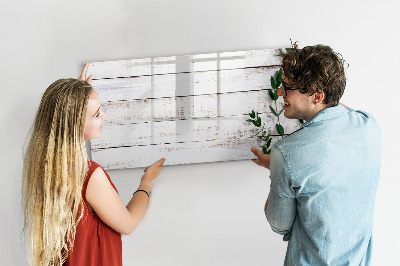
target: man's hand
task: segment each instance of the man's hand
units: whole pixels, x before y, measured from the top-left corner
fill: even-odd
[[[265,154],[261,152],[258,148],[254,147],[252,147],[251,150],[258,158],[259,159],[252,159],[252,161],[258,165],[262,166],[269,169],[270,165],[270,156],[269,154]]]

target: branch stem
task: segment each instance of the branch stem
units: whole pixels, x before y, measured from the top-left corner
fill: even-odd
[[[277,113],[278,122],[279,126],[280,124],[281,126],[279,117],[280,116],[277,106],[277,100],[274,100],[276,113]],[[283,138],[283,136],[281,135],[282,140]]]

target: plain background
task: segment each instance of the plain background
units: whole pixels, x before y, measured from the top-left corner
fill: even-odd
[[[63,1],[49,0],[45,1],[0,1],[0,12],[1,138],[1,220],[0,265],[27,265],[26,255],[19,236],[22,228],[21,199],[21,179],[23,146],[43,92],[56,79],[78,76],[84,62],[139,58],[286,47],[290,45],[289,37],[299,42],[300,47],[317,44],[325,44],[340,52],[350,65],[347,71],[348,83],[342,102],[356,109],[364,110],[374,115],[380,123],[383,134],[383,153],[380,184],[378,188],[374,220],[375,265],[399,265],[399,191],[398,152],[400,148],[398,138],[399,89],[398,80],[400,70],[398,1],[317,1],[206,0],[200,1],[177,0],[171,1]],[[123,265],[282,265],[286,247],[280,236],[272,232],[262,211],[269,189],[269,172],[249,161],[232,162],[200,164],[166,167],[154,184],[152,202],[144,220],[132,235],[123,237]],[[123,199],[127,203],[139,182],[143,169],[129,169],[109,172]]]

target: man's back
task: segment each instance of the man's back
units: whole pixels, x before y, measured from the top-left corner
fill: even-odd
[[[371,253],[372,227],[375,194],[379,177],[381,154],[381,136],[379,127],[375,119],[367,114],[338,106],[325,109],[314,116],[300,130],[285,138],[275,145],[271,154],[271,188],[267,217],[274,231],[285,235],[284,239],[289,241],[288,249],[284,265],[369,265]],[[282,217],[286,217],[284,221],[277,215],[281,209],[286,209]]]

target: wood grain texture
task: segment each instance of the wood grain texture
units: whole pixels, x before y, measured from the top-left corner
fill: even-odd
[[[250,91],[248,92],[242,92],[226,94],[214,94],[194,96],[163,98],[139,100],[125,101],[105,102],[102,106],[103,111],[107,113],[107,120],[103,122],[104,125],[123,124],[127,124],[148,121],[180,120],[185,119],[236,116],[248,113],[252,110],[262,112],[269,109],[269,96],[267,91]],[[279,103],[279,110],[283,109],[283,104]]]
[[[98,62],[93,62],[89,64],[87,75],[93,75],[93,79],[106,79],[122,77],[129,77],[146,76],[165,74],[182,73],[184,72],[203,71],[245,68],[263,66],[276,66],[280,64],[281,58],[275,55],[280,52],[276,49],[259,50],[232,52],[191,55],[175,56],[139,59]]]
[[[123,101],[143,99],[176,97],[213,94],[218,93],[227,93],[245,91],[271,89],[270,81],[265,79],[279,70],[279,67],[258,67],[256,68],[236,69],[228,70],[199,72],[185,73],[145,76],[122,78],[93,80],[92,84],[104,99],[102,101]]]
[[[116,125],[104,127],[102,137],[97,140],[92,142],[92,150],[132,146],[143,145],[150,145],[171,143],[188,142],[213,141],[217,139],[224,139],[227,141],[238,139],[252,138],[258,132],[258,128],[254,127],[252,123],[246,121],[249,117],[244,115],[237,117],[221,117],[205,119],[176,120],[170,121],[148,122],[129,124]],[[290,134],[298,128],[298,123],[294,120],[289,120],[285,129],[286,133]],[[267,133],[276,134],[275,123],[268,123],[266,129]],[[265,113],[260,115],[263,121],[273,121],[274,117],[269,113]]]
[[[92,150],[92,156],[106,169],[120,169],[127,168],[146,167],[154,163],[158,160],[163,157],[167,159],[164,164],[165,165],[189,164],[194,163],[217,162],[235,160],[242,160],[254,158],[254,154],[249,149],[254,146],[259,146],[258,139],[254,138],[239,139],[231,140],[219,139],[212,141],[165,144],[155,145],[112,148],[97,150]],[[280,137],[273,137],[272,145],[276,143]]]
[[[269,110],[269,105],[274,105],[266,90],[271,89],[270,79],[279,69],[280,60],[275,49],[178,56],[89,63],[88,75],[93,75],[94,79],[92,85],[99,93],[102,104],[101,109],[107,113],[107,118],[103,122],[103,133],[102,138],[91,140],[91,157],[106,169],[145,167],[163,157],[167,158],[166,165],[211,162],[255,158],[249,149],[253,146],[261,147],[261,141],[253,135],[259,130],[246,120],[249,119],[248,113],[254,110],[259,112],[268,133],[274,134],[273,143],[279,140],[275,127],[276,119]],[[282,114],[280,118],[286,134],[293,132],[300,126],[298,120],[286,120]],[[279,98],[277,107],[280,111],[283,107],[283,100]]]

